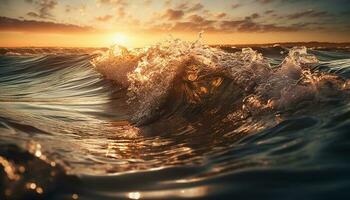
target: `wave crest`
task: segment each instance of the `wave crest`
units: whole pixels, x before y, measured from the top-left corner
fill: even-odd
[[[169,94],[180,90],[183,95],[172,95],[171,98],[181,98],[185,96],[185,101],[189,104],[203,103],[202,99],[221,93],[225,90],[232,90],[231,93],[240,92],[239,97],[231,105],[240,105],[240,115],[250,115],[260,113],[264,111],[276,111],[287,110],[301,103],[327,100],[335,96],[341,95],[341,91],[348,88],[348,82],[335,75],[316,72],[312,69],[319,62],[315,56],[307,53],[307,47],[293,47],[278,67],[272,67],[266,57],[250,48],[243,48],[241,52],[230,53],[223,50],[205,45],[199,41],[193,42],[187,42],[177,39],[172,39],[147,48],[129,50],[119,46],[114,47],[93,61],[94,67],[107,78],[118,82],[128,88],[129,103],[138,105],[133,120],[140,122],[148,119],[157,114],[164,103],[169,100]],[[237,87],[229,88],[221,88],[223,80],[228,80]]]

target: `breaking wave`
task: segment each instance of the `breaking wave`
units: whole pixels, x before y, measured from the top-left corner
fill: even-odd
[[[136,108],[132,120],[140,125],[151,121],[163,114],[169,114],[169,109],[174,112],[175,103],[183,106],[202,107],[214,100],[217,107],[225,102],[225,113],[232,118],[234,116],[240,119],[264,113],[281,113],[292,110],[301,106],[312,105],[316,103],[322,103],[347,96],[350,82],[337,75],[321,72],[315,69],[319,62],[315,55],[309,54],[306,47],[295,47],[290,49],[288,54],[280,64],[272,66],[267,58],[250,48],[244,48],[240,51],[233,53],[229,53],[221,49],[201,44],[200,40],[193,42],[187,42],[177,39],[173,39],[147,48],[129,50],[120,46],[114,46],[101,56],[94,59],[93,63],[96,69],[108,79],[112,80],[128,88],[128,102]],[[220,98],[225,93],[225,99]]]

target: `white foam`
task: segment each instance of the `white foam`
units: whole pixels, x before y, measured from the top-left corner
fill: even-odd
[[[106,78],[119,82],[128,87],[129,103],[138,103],[138,108],[134,119],[139,120],[151,115],[151,112],[163,103],[173,83],[176,76],[186,71],[189,81],[196,81],[198,74],[208,74],[220,71],[232,79],[235,83],[243,88],[246,93],[243,103],[245,108],[249,110],[256,109],[285,109],[302,101],[326,99],[331,92],[326,92],[327,88],[331,87],[332,92],[342,89],[344,84],[341,80],[334,75],[326,75],[319,73],[312,73],[310,67],[318,63],[317,59],[314,55],[308,54],[306,47],[295,47],[291,49],[286,57],[277,69],[272,69],[267,59],[257,52],[249,48],[244,48],[241,52],[231,53],[202,44],[199,40],[195,42],[187,42],[177,39],[171,39],[148,48],[129,50],[119,46],[112,47],[111,49],[100,57],[94,60],[94,64],[97,70],[103,74]]]

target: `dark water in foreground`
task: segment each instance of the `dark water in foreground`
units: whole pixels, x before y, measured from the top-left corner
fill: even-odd
[[[224,48],[223,50],[210,48],[200,44],[171,41],[148,49],[128,50],[118,47],[112,48],[104,54],[98,51],[53,49],[4,51],[0,63],[0,199],[244,199],[350,199],[350,107],[349,103],[350,53],[348,49],[325,49],[285,48],[280,46],[245,49]]]

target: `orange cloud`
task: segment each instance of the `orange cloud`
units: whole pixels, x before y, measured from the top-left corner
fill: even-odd
[[[7,32],[5,31],[11,32],[9,31],[16,32],[31,32],[64,33],[73,33],[90,32],[94,30],[94,29],[90,27],[86,27],[69,24],[65,24],[59,23],[49,22],[30,20],[21,20],[12,18],[4,17],[0,17],[0,31]]]
[[[162,16],[170,20],[177,20],[181,19],[184,15],[184,11],[181,10],[167,9],[164,15]]]
[[[104,22],[108,21],[114,17],[111,15],[105,15],[103,16],[99,16],[95,18],[97,21],[101,21]]]

